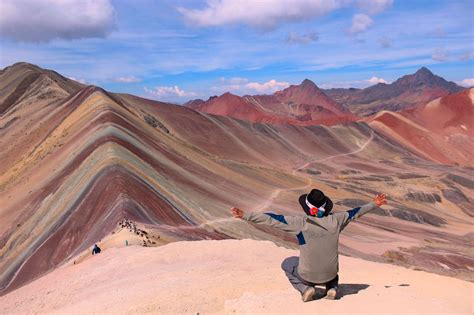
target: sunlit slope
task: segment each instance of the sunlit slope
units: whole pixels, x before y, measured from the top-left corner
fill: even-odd
[[[468,89],[461,92],[437,99],[417,108],[398,113],[386,111],[381,112],[369,119],[369,124],[377,130],[401,144],[413,152],[427,159],[438,163],[451,164],[456,163],[468,166],[474,166],[474,122],[474,104],[473,99],[474,89]]]

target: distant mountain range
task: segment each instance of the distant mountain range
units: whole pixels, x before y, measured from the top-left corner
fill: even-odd
[[[421,67],[416,73],[402,77],[390,84],[381,83],[362,89],[356,89],[352,88],[346,89],[331,89],[323,90],[326,94],[355,114],[362,116],[368,116],[383,110],[397,111],[422,105],[436,98],[461,91],[465,88],[458,85],[453,82],[449,82],[433,73],[425,67]]]
[[[311,125],[320,124],[329,125],[356,120],[358,116],[369,116],[383,110],[397,111],[422,105],[436,98],[464,90],[464,88],[435,75],[428,68],[422,67],[416,73],[404,76],[390,84],[381,83],[362,89],[348,88],[328,89],[324,90],[317,87],[315,83],[306,79],[299,85],[294,85],[270,95],[247,95],[242,97],[228,93],[218,96],[213,96],[206,101],[199,99],[187,102],[184,106],[203,112],[256,122],[269,123],[287,123],[301,125]]]
[[[320,124],[331,125],[342,122],[353,121],[358,118],[352,113],[329,97],[311,81],[306,79],[299,85],[293,85],[281,91],[278,91],[271,95],[239,96],[227,93],[217,97],[212,97],[206,101],[200,100],[193,100],[183,105],[198,111],[261,123],[287,123],[301,125],[313,125]]]

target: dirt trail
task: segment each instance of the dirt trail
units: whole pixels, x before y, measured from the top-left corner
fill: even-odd
[[[260,212],[266,208],[278,197],[281,192],[285,191],[306,190],[313,186],[313,180],[305,176],[301,176],[307,181],[306,185],[299,186],[291,188],[279,188],[274,191],[263,203],[256,208],[256,212]],[[365,149],[372,141],[374,137],[374,133],[372,130],[370,137],[361,147],[356,150],[352,151],[348,153],[339,154],[319,159],[316,159],[306,163],[303,165],[292,170],[292,175],[295,176],[298,171],[307,167],[313,163],[325,161],[332,159],[337,157],[346,156],[358,153]]]
[[[260,212],[269,207],[278,197],[282,192],[294,191],[303,190],[307,190],[312,187],[314,183],[313,180],[300,174],[300,178],[301,177],[305,179],[307,183],[305,185],[297,186],[290,188],[278,188],[273,191],[271,195],[258,206],[253,211]],[[296,176],[298,171],[307,167],[313,163],[324,161],[338,157],[352,155],[360,152],[366,148],[372,141],[374,137],[373,130],[369,139],[359,148],[353,151],[346,153],[334,155],[328,157],[312,160],[292,170],[291,175]],[[213,224],[218,223],[228,223],[233,221],[233,218],[224,217],[226,218],[219,218],[211,220],[207,220],[196,226],[179,226],[161,225],[160,227],[164,228],[168,230],[188,230],[205,228],[212,227]]]

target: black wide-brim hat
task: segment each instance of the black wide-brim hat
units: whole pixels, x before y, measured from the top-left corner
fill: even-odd
[[[307,205],[306,203],[306,199],[308,196],[308,201],[313,205],[317,207],[320,207],[325,204],[324,208],[325,212],[324,216],[326,216],[330,213],[333,208],[333,203],[331,199],[326,196],[325,196],[323,192],[317,189],[313,189],[309,194],[304,194],[299,197],[299,202],[301,206],[307,215],[311,215],[310,213],[310,209]]]

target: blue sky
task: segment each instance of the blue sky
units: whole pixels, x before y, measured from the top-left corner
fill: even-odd
[[[413,73],[423,65],[447,79],[465,85],[474,85],[474,1],[330,0],[261,0],[157,1],[145,0],[125,1],[103,0],[65,1],[55,0],[1,0],[0,8],[0,68],[19,61],[24,61],[57,71],[66,76],[116,92],[125,92],[160,100],[181,103],[194,98],[206,98],[229,91],[238,95],[270,93],[309,78],[322,88],[339,87],[364,87],[380,82],[391,82],[402,75]]]

